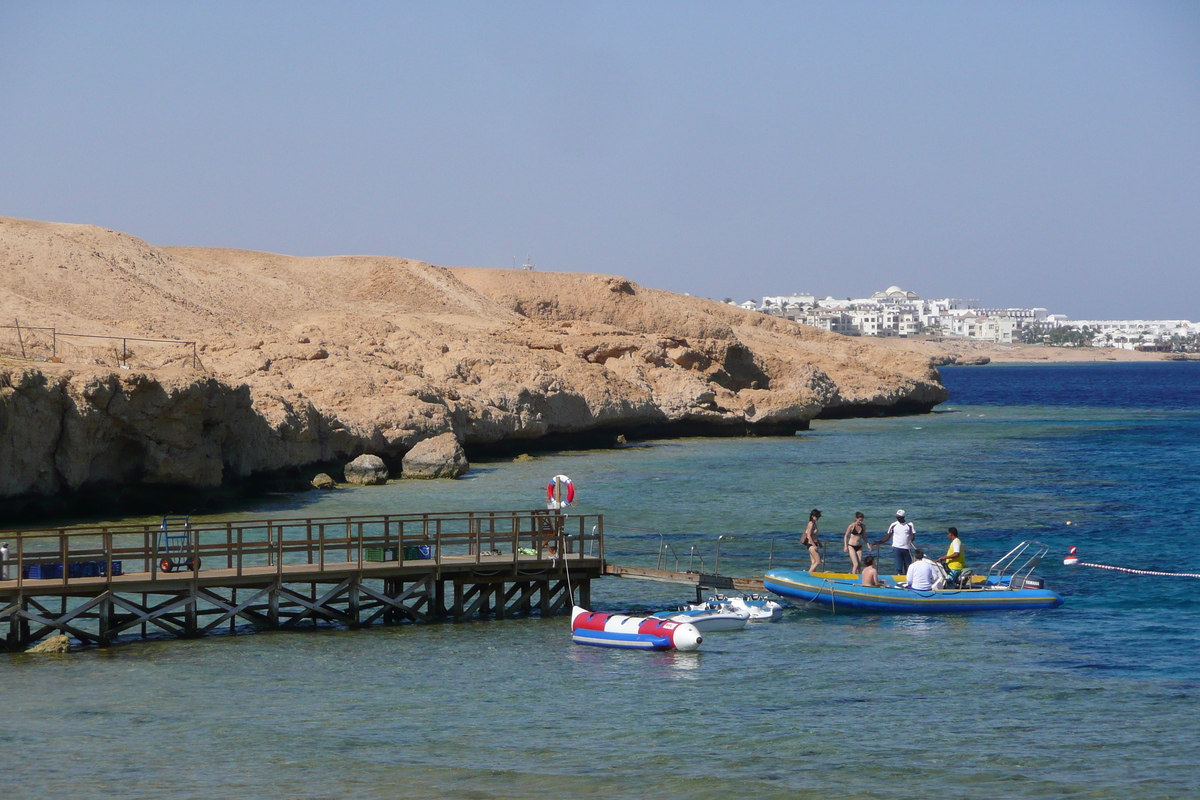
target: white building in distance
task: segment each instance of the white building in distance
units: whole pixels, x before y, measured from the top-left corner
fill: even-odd
[[[746,301],[741,307],[791,319],[818,328],[847,335],[908,337],[923,333],[995,343],[1040,340],[1039,330],[1069,325],[1081,328],[1086,326],[1098,332],[1095,343],[1131,349],[1159,345],[1177,338],[1200,335],[1200,325],[1183,320],[1069,320],[1066,315],[1050,314],[1046,308],[986,308],[977,299],[955,298],[923,299],[916,293],[894,285],[867,297],[840,299],[829,296],[819,300],[815,295],[802,293],[764,297],[760,303]]]

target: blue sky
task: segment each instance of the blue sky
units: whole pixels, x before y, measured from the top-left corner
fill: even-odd
[[[530,254],[541,269],[618,273],[651,287],[736,300],[799,291],[855,297],[895,283],[927,296],[973,297],[995,305],[1042,305],[1070,316],[1200,318],[1200,3],[934,3],[28,3],[0,3],[0,215],[100,224],[161,244],[233,247],[306,255],[365,253],[413,257],[439,264],[506,267]]]

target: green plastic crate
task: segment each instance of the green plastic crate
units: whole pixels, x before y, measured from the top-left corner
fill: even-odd
[[[364,560],[368,562],[374,562],[397,561],[397,547],[391,547],[385,548],[379,547],[364,548]]]

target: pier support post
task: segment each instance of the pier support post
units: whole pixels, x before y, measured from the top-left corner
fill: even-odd
[[[194,637],[199,635],[198,616],[198,605],[199,599],[194,585],[188,589],[188,601],[184,610],[184,633],[186,637]]]
[[[359,627],[360,621],[360,607],[359,584],[355,582],[348,588],[348,604],[347,613],[352,621],[351,626],[353,628]]]
[[[111,636],[110,632],[115,626],[113,616],[114,613],[112,600],[108,597],[105,597],[100,600],[97,610],[98,629],[99,645],[106,646],[111,643]]]
[[[463,613],[464,593],[464,585],[456,581],[454,582],[453,605],[451,609],[451,615],[456,619],[460,619]]]
[[[446,605],[445,586],[446,584],[444,580],[433,579],[433,584],[434,589],[432,601],[432,615],[438,619],[443,619],[447,616]]]

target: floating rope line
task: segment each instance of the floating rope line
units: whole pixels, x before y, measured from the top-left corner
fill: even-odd
[[[1159,576],[1200,578],[1200,574],[1134,569],[1079,561],[1078,549],[1072,545],[1063,561],[1064,566],[1082,566],[1102,569],[1129,574]]]
[[[1086,562],[1077,562],[1077,566],[1082,566],[1110,570],[1130,574],[1160,576],[1179,577],[1200,578],[1200,573],[1185,573],[1145,570],[1127,568],[1108,565],[1090,563]]]

